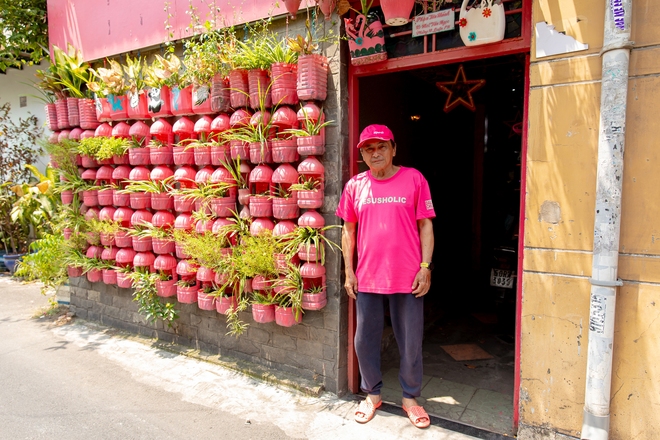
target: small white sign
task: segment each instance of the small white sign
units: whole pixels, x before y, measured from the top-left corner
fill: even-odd
[[[453,30],[455,27],[455,11],[451,8],[435,12],[417,16],[413,19],[413,37],[415,37]]]

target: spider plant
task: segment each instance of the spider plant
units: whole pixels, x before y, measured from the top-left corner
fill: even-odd
[[[290,233],[279,236],[283,246],[282,254],[295,255],[302,246],[308,253],[312,245],[315,247],[318,260],[321,264],[325,264],[325,244],[334,251],[342,249],[339,245],[325,236],[325,232],[329,230],[342,227],[338,225],[330,225],[320,228],[313,228],[309,226],[300,226],[296,228]]]
[[[323,108],[321,108],[319,118],[315,120],[309,117],[303,107],[303,112],[305,112],[305,117],[302,121],[300,127],[296,129],[293,128],[284,130],[283,133],[294,136],[299,137],[307,137],[320,135],[322,129],[334,123],[334,120],[324,121],[324,117]]]
[[[141,193],[161,194],[168,193],[173,191],[173,177],[169,177],[162,180],[125,180],[126,187],[123,189],[117,191],[122,194]]]

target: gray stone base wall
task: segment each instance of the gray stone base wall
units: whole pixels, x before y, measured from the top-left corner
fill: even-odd
[[[288,328],[279,326],[275,323],[262,324],[254,322],[250,311],[244,312],[240,318],[249,325],[248,329],[238,337],[227,335],[226,317],[214,311],[202,311],[194,304],[177,304],[179,317],[170,328],[161,321],[150,322],[138,312],[138,304],[132,300],[132,290],[102,283],[91,283],[84,277],[70,279],[70,306],[78,317],[137,334],[223,356],[227,356],[255,363],[274,370],[288,373],[323,386],[325,390],[340,395],[346,393],[346,367],[344,354],[339,355],[339,347],[346,345],[339,343],[339,328],[346,328],[346,323],[340,323],[340,316],[347,316],[337,310],[341,303],[338,296],[328,292],[328,305],[320,311],[306,311],[301,324]]]
[[[518,430],[517,438],[521,440],[576,440],[578,438],[557,432],[550,428],[528,425],[521,423]]]

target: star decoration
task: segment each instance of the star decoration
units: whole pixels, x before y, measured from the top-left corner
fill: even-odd
[[[510,131],[508,137],[509,138],[513,137],[517,135],[520,136],[522,133],[523,125],[522,118],[522,114],[519,110],[512,120],[503,121],[504,124],[510,128]]]
[[[486,79],[467,80],[465,74],[463,65],[461,64],[453,81],[445,82],[436,82],[436,85],[440,91],[448,94],[448,96],[443,110],[448,113],[460,104],[474,112],[476,108],[473,100],[472,93],[476,91],[485,85]]]

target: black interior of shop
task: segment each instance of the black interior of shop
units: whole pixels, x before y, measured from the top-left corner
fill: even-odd
[[[429,181],[436,215],[434,222],[435,248],[431,290],[425,297],[424,373],[428,375],[512,395],[514,383],[514,345],[516,282],[515,274],[517,259],[520,198],[521,140],[524,92],[524,57],[514,55],[462,63],[467,80],[484,79],[486,84],[473,92],[474,110],[460,104],[446,113],[447,95],[436,84],[455,81],[460,63],[360,78],[359,83],[360,128],[375,123],[386,124],[392,129],[398,146],[394,164],[418,168]],[[491,359],[470,359],[457,361],[441,347],[453,344],[475,344],[490,355]],[[388,363],[398,367],[398,349],[386,328],[383,348],[383,372]],[[457,84],[453,99],[462,96],[468,103],[467,87]],[[498,277],[495,281],[506,286],[509,279],[513,281],[510,288],[491,286],[492,269]],[[367,168],[360,163],[360,171]]]

